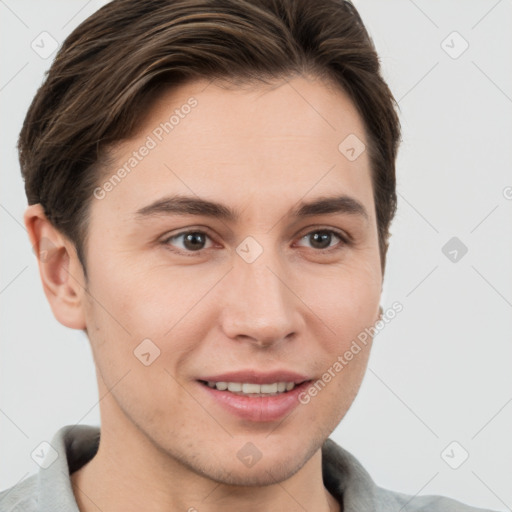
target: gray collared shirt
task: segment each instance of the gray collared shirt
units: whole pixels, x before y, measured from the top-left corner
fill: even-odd
[[[98,427],[83,425],[67,425],[58,430],[50,444],[53,449],[49,449],[38,473],[31,475],[16,485],[0,493],[0,512],[80,512],[75,500],[71,484],[70,475],[88,462],[96,453],[99,445],[100,431]],[[484,509],[477,509],[448,498],[437,496],[412,496],[383,489],[377,486],[363,467],[353,456],[330,439],[326,439],[322,449],[323,482],[329,491],[339,502],[343,512],[397,512],[401,511],[414,512],[426,511],[431,512],[485,512]]]

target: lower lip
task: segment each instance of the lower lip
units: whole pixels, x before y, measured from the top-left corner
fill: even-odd
[[[277,421],[291,413],[300,403],[298,398],[300,393],[310,385],[311,381],[306,381],[290,391],[271,396],[243,396],[232,393],[228,391],[221,391],[198,382],[199,386],[205,390],[213,400],[229,412],[243,419],[255,422],[266,422]]]

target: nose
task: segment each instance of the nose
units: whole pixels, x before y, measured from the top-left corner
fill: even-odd
[[[300,301],[293,292],[293,287],[289,277],[283,268],[276,263],[276,258],[267,258],[262,255],[254,262],[248,263],[237,256],[234,265],[225,284],[225,289],[223,305],[220,315],[221,327],[225,335],[234,340],[243,341],[256,345],[262,348],[272,346],[285,340],[289,340],[300,331],[302,318],[299,307]]]

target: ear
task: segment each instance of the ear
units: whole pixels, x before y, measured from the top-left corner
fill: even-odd
[[[39,270],[44,291],[56,319],[64,326],[75,329],[85,329],[84,303],[86,283],[82,266],[79,260],[73,243],[53,226],[47,218],[41,204],[34,204],[27,208],[24,215],[24,221],[27,229],[31,244],[38,259]]]

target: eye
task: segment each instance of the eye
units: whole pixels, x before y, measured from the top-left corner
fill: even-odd
[[[211,238],[205,232],[197,230],[192,231],[188,231],[182,232],[167,238],[162,242],[166,245],[174,245],[170,242],[173,242],[181,239],[182,241],[177,244],[179,249],[184,252],[198,252],[209,247],[205,247],[206,240]]]
[[[332,246],[332,242],[338,240],[338,245],[347,245],[348,243],[347,239],[340,233],[334,230],[326,229],[319,229],[310,232],[302,237],[301,240],[309,240],[313,248],[321,252],[322,251],[328,250],[337,245],[335,242]]]
[[[190,253],[198,253],[212,247],[211,238],[208,234],[200,230],[189,230],[171,236],[164,239],[162,243],[167,246],[176,247],[176,252],[188,255],[193,255]],[[349,243],[348,239],[340,232],[330,229],[318,229],[308,233],[300,238],[300,240],[310,241],[312,248],[319,252],[328,252],[337,245],[341,248]],[[211,245],[206,245],[209,239]]]

